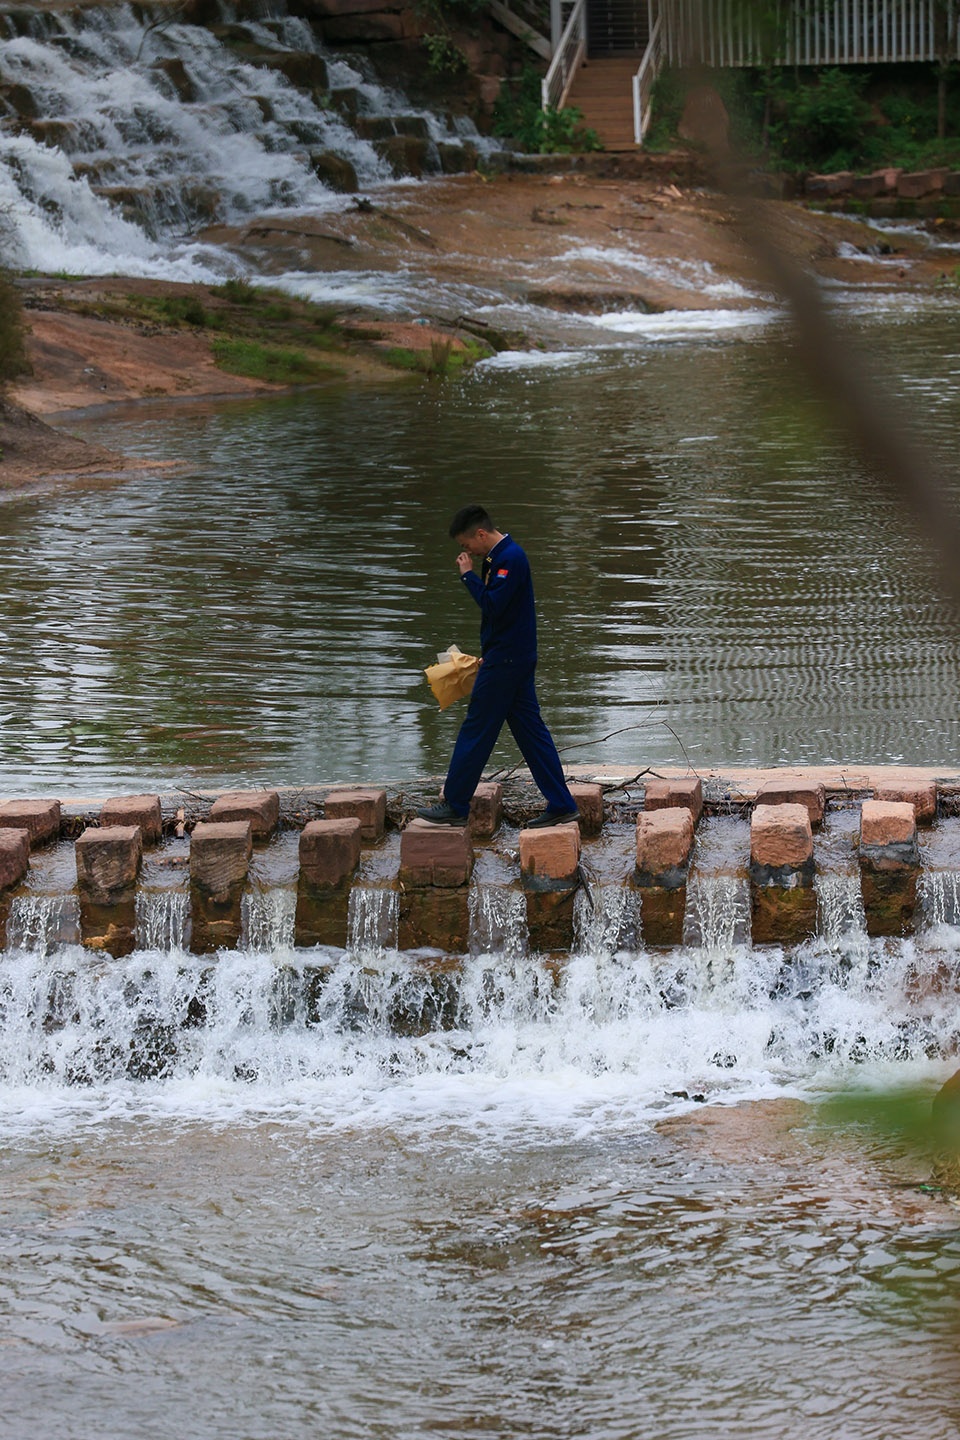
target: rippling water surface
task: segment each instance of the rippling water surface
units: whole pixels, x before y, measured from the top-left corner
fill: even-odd
[[[246,406],[149,410],[83,422],[82,432],[145,455],[179,459],[176,469],[62,497],[17,497],[4,504],[6,539],[0,559],[0,635],[6,668],[0,780],[5,787],[100,790],[138,783],[401,779],[445,769],[458,714],[437,714],[421,670],[448,643],[475,645],[478,615],[457,583],[445,526],[458,504],[480,496],[531,552],[540,605],[542,701],[567,758],[630,763],[827,761],[949,763],[959,750],[960,631],[945,607],[936,570],[894,507],[871,491],[842,439],[824,432],[797,382],[777,326],[754,330],[568,354],[563,365],[490,366],[459,384],[337,389]],[[955,305],[945,302],[905,316],[888,308],[856,320],[861,337],[908,400],[921,431],[952,459],[960,430]],[[495,760],[515,758],[506,741]]]

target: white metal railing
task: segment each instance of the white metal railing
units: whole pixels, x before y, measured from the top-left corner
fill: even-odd
[[[742,0],[664,0],[663,52],[668,63],[680,66],[698,63],[714,67],[742,67],[760,64],[810,66],[921,62],[960,57],[955,7],[935,0],[785,0],[773,8],[759,11]]]
[[[565,103],[574,78],[586,55],[586,0],[576,0],[564,28],[549,68],[542,82],[542,108],[546,110],[552,108],[561,109]]]
[[[662,63],[661,39],[663,16],[659,14],[650,32],[649,40],[637,71],[632,80],[634,125],[634,137],[636,145],[642,145],[651,117],[652,91]]]

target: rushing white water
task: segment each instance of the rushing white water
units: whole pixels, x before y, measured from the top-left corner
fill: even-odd
[[[960,1042],[956,979],[960,931],[941,922],[913,940],[867,942],[847,887],[820,886],[822,937],[790,950],[751,946],[744,930],[750,899],[741,880],[705,876],[690,888],[686,944],[668,952],[646,950],[638,933],[635,896],[623,886],[599,886],[577,899],[575,951],[559,966],[525,952],[525,930],[513,890],[477,885],[471,897],[471,953],[454,962],[396,951],[396,892],[369,886],[355,889],[348,950],[294,950],[289,943],[294,892],[280,890],[254,895],[246,906],[244,949],[200,958],[173,944],[116,960],[51,940],[52,907],[21,906],[0,974],[0,1115],[4,1127],[97,1111],[227,1114],[309,1111],[335,1126],[406,1118],[433,1126],[457,1117],[472,1125],[574,1124],[601,1113],[634,1125],[700,1093],[717,1101],[802,1092],[850,1078],[917,1077],[941,1071]],[[168,891],[141,906],[152,940],[183,925],[183,896]]]
[[[149,275],[179,280],[210,280],[237,266],[224,254],[184,238],[201,224],[283,209],[322,211],[348,203],[319,180],[310,157],[325,151],[350,162],[363,186],[393,178],[390,166],[317,94],[293,85],[281,68],[257,62],[259,54],[317,56],[318,45],[307,23],[281,13],[261,23],[228,26],[225,37],[126,5],[105,10],[36,14],[28,34],[14,34],[0,46],[0,83],[30,94],[37,117],[19,130],[0,129],[0,241],[6,263],[56,272]],[[330,60],[329,85],[356,90],[361,111],[379,116],[411,112],[402,97],[375,84],[342,60]],[[432,141],[479,139],[467,121],[455,126],[423,114]]]

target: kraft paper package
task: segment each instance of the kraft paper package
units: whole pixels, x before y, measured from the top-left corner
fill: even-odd
[[[438,654],[437,663],[426,668],[424,673],[442,711],[457,701],[470,695],[473,687],[480,663],[478,658],[461,652],[457,646],[451,645],[447,651]]]

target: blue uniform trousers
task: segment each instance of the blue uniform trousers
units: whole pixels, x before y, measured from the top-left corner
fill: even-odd
[[[565,782],[557,749],[542,717],[536,695],[534,680],[535,664],[486,661],[481,665],[471,696],[467,714],[459,731],[444,787],[445,801],[460,813],[467,814],[471,799],[505,720],[536,783],[544,796],[549,809],[559,811],[577,810],[576,803]]]

